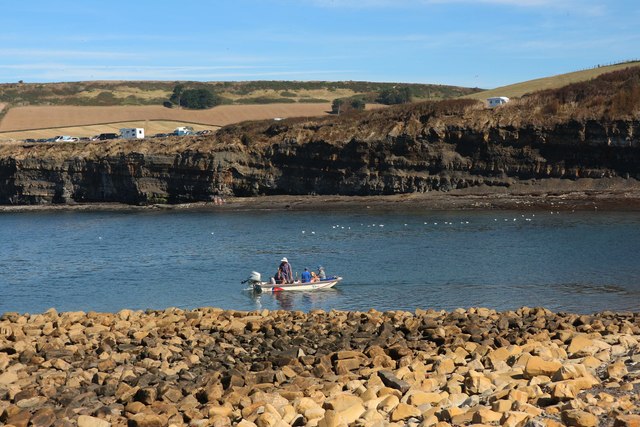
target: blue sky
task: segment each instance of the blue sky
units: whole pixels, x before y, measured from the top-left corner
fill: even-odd
[[[188,80],[211,81],[248,80],[353,80],[447,84],[488,88],[640,57],[640,3],[636,0],[383,0],[180,0],[98,0],[8,0],[3,2],[0,29],[0,82],[40,82],[94,80]]]

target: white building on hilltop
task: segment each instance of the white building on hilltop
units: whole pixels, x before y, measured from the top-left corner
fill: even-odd
[[[127,139],[142,139],[145,137],[144,132],[144,128],[121,128],[120,130],[121,136],[122,138]]]
[[[507,97],[501,96],[503,97],[495,97],[487,98],[488,108],[492,108],[505,104],[509,102],[509,98]]]

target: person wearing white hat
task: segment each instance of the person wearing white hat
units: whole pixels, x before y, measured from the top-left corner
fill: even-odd
[[[324,269],[322,266],[318,266],[318,272],[317,274],[320,280],[325,280],[326,278],[326,274]]]
[[[275,277],[276,282],[282,284],[293,283],[293,277],[292,268],[288,261],[287,257],[283,257],[282,259]]]

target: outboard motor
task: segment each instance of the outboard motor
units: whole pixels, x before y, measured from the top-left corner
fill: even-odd
[[[248,280],[252,285],[255,283],[260,283],[261,281],[261,275],[259,272],[253,271],[250,276]]]
[[[254,292],[258,292],[258,293],[262,292],[262,286],[261,286],[263,283],[261,279],[261,275],[259,272],[253,271],[252,271],[249,278],[248,278],[241,283],[247,283],[247,281],[252,288],[253,288]],[[275,281],[272,277],[271,282],[271,283],[275,284]]]

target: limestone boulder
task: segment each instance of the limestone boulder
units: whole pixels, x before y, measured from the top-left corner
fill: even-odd
[[[79,415],[77,422],[78,427],[111,427],[111,423],[103,419],[91,416],[85,415]]]
[[[620,415],[615,419],[614,423],[614,427],[640,427],[640,415],[630,414],[628,415]]]
[[[411,418],[417,418],[421,416],[422,412],[415,406],[403,403],[399,403],[393,410],[391,413],[390,419],[392,422],[396,422],[404,420]]]
[[[561,417],[563,422],[568,426],[581,427],[594,427],[598,426],[599,422],[598,417],[588,412],[582,410],[574,409],[562,411]]]
[[[562,368],[562,364],[558,361],[554,360],[545,360],[537,356],[533,356],[527,359],[526,364],[524,368],[524,376],[530,379],[537,376],[543,375],[548,377],[552,377],[558,370]]]

